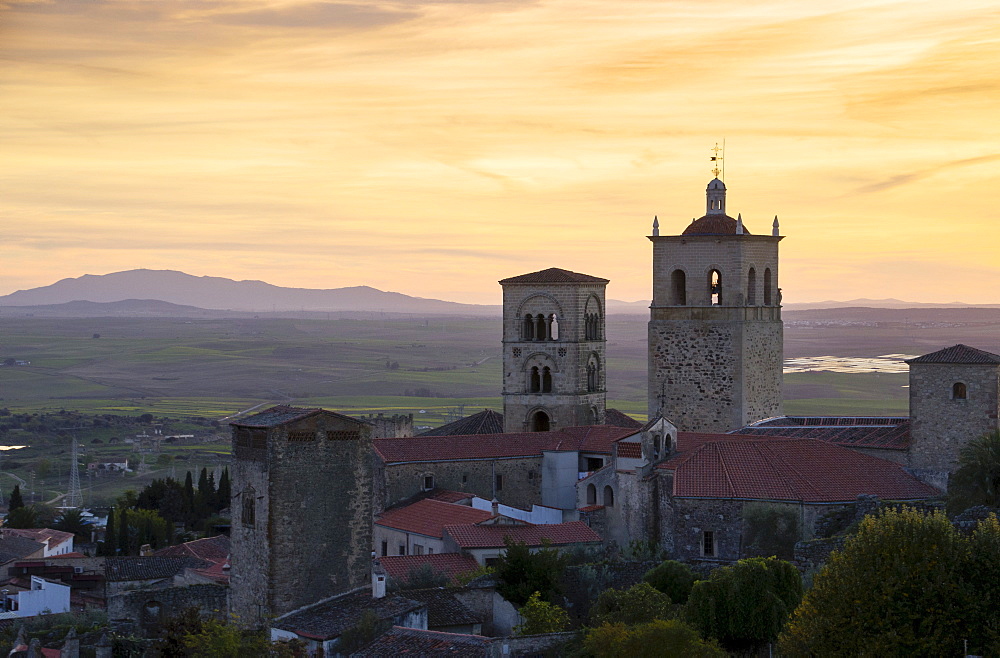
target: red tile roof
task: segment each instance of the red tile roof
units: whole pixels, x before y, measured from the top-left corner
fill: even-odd
[[[443,528],[449,525],[478,523],[492,517],[492,513],[466,506],[429,499],[424,499],[407,506],[386,511],[374,522],[378,525],[398,530],[439,538],[443,537]]]
[[[734,435],[777,436],[791,438],[812,438],[826,441],[847,447],[876,448],[894,450],[908,450],[911,438],[909,417],[791,417],[783,416],[758,422],[730,433]]]
[[[642,458],[641,444],[636,442],[617,442],[617,456],[620,458],[625,458],[638,459]]]
[[[215,562],[220,561],[224,562],[230,554],[230,538],[223,535],[195,540],[157,550],[152,555],[170,557],[194,557]]]
[[[348,420],[361,425],[367,424],[364,421],[331,411],[318,408],[301,408],[284,405],[278,405],[260,412],[234,421],[229,424],[233,426],[256,428],[264,428],[275,427],[298,421],[314,415],[321,414]]]
[[[682,235],[735,235],[737,227],[737,220],[724,214],[708,214],[692,222],[682,233]],[[744,225],[744,234],[751,234]]]
[[[637,429],[643,428],[644,424],[641,422],[616,409],[608,408],[605,412],[605,425]]]
[[[601,537],[582,521],[558,524],[516,526],[502,525],[451,525],[445,527],[445,531],[462,549],[481,548],[499,548],[505,546],[504,537],[509,537],[516,542],[521,542],[533,547],[549,543],[555,546],[579,543],[593,543],[602,541]]]
[[[387,656],[416,656],[425,657],[460,656],[464,658],[485,657],[491,655],[490,646],[493,641],[485,636],[469,635],[417,629],[396,626],[352,654],[358,658],[383,658]]]
[[[435,489],[428,492],[424,497],[428,499],[436,500],[449,503],[456,503],[473,498],[475,494],[441,489]]]
[[[612,444],[618,439],[635,434],[635,429],[607,426],[585,426],[565,428],[550,432],[488,434],[483,435],[429,436],[424,437],[375,439],[374,444],[377,453],[386,464],[413,462],[495,459],[540,456],[544,450],[573,450],[611,454]]]
[[[873,494],[881,498],[902,500],[931,498],[941,494],[938,490],[921,482],[906,472],[900,465],[826,442],[812,439],[752,438],[741,437],[735,440],[729,434],[729,440],[703,440],[701,445],[658,466],[674,470],[673,496],[762,500],[784,500],[814,503],[848,502],[863,494]]]
[[[406,581],[413,570],[418,569],[425,565],[429,565],[431,569],[448,577],[453,580],[458,576],[478,569],[479,565],[472,556],[456,553],[436,553],[421,555],[393,556],[380,557],[379,561],[389,577],[399,582]]]
[[[609,283],[608,279],[601,278],[574,272],[558,268],[549,268],[544,270],[517,276],[507,278],[499,281],[500,285],[513,284],[550,283]]]
[[[486,409],[482,411],[422,433],[418,436],[440,436],[502,433],[504,425],[503,414],[490,409]]]
[[[963,364],[976,364],[991,365],[1000,364],[1000,355],[995,354],[967,346],[963,344],[959,344],[928,354],[917,357],[913,359],[906,360],[906,364],[940,363]]]
[[[73,533],[47,528],[19,529],[4,527],[3,532],[4,536],[16,536],[44,543],[48,540],[48,544],[50,548],[66,542],[74,537]]]

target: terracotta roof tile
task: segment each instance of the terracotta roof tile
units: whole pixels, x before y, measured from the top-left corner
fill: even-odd
[[[469,658],[490,656],[490,639],[482,636],[458,634],[408,628],[396,626],[351,656],[361,658],[383,658],[387,656],[460,656]]]
[[[359,424],[367,424],[363,421],[331,411],[318,408],[301,408],[282,405],[278,405],[263,411],[232,422],[229,425],[244,427],[261,428],[275,427],[298,421],[316,414],[330,415],[349,420]]]
[[[791,438],[813,438],[848,447],[871,448],[894,450],[908,450],[910,443],[910,422],[908,417],[790,417],[785,416],[763,420],[729,433],[734,435],[775,436]]]
[[[812,439],[754,438],[741,437],[733,441],[733,435],[714,435],[728,436],[729,440],[705,440],[697,447],[658,466],[674,470],[674,495],[680,497],[696,497],[762,500],[785,500],[815,503],[848,502],[863,494],[873,494],[881,498],[902,500],[931,498],[941,494],[938,490],[923,483],[907,473],[900,465],[826,442]]]
[[[499,281],[500,285],[513,284],[554,283],[609,283],[608,279],[601,278],[557,268],[549,268],[544,270],[508,278]]]
[[[638,459],[642,458],[641,444],[633,442],[617,442],[617,456],[620,458],[625,458]]]
[[[439,587],[434,588],[411,590],[405,590],[405,597],[426,604],[428,611],[428,627],[442,627],[477,624],[484,622],[484,616],[480,613],[475,613],[458,600],[454,594],[455,590]]]
[[[421,555],[393,556],[380,557],[379,561],[389,577],[399,582],[406,581],[413,570],[429,565],[431,569],[448,577],[453,581],[458,576],[476,570],[480,566],[472,556],[456,553],[436,553]]]
[[[418,436],[439,436],[485,434],[503,433],[504,423],[503,415],[489,408],[482,411],[422,433]]]
[[[445,531],[462,549],[481,548],[499,548],[505,546],[504,537],[509,537],[516,542],[522,542],[530,546],[542,546],[545,542],[556,546],[569,544],[602,542],[601,537],[583,522],[575,521],[561,524],[516,526],[496,525],[454,525],[445,527]]]
[[[157,556],[170,557],[194,557],[214,562],[226,560],[230,553],[230,539],[222,534],[217,536],[195,540],[157,550],[153,554]]]
[[[709,214],[697,219],[687,226],[681,235],[736,235],[737,224],[737,220],[724,214]],[[744,234],[751,234],[744,225]]]
[[[187,568],[202,569],[210,566],[211,562],[190,557],[132,556],[106,557],[105,564],[105,579],[110,582],[117,582],[139,580],[157,580],[170,578]]]
[[[423,608],[425,604],[397,595],[388,595],[380,599],[373,598],[370,590],[361,590],[334,597],[277,618],[271,623],[272,627],[292,632],[311,639],[324,640],[339,637],[343,632],[357,624],[366,610],[372,610],[379,620],[388,620],[411,611]]]
[[[605,413],[605,425],[636,429],[642,429],[643,423],[635,419],[616,409],[608,408]]]
[[[448,503],[458,503],[462,501],[471,499],[476,495],[470,493],[441,489],[436,489],[426,492],[425,498],[436,500]]]
[[[386,511],[374,522],[378,525],[407,532],[412,532],[431,537],[442,538],[444,526],[477,523],[492,518],[492,513],[466,506],[429,499],[424,499],[407,506]]]
[[[991,365],[1000,364],[1000,355],[995,354],[967,346],[963,344],[958,344],[953,346],[905,361],[909,364],[917,363],[921,364],[926,363],[978,364]]]

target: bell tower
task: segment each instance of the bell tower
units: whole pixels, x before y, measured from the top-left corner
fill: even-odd
[[[500,280],[503,291],[503,368],[504,432],[546,431],[571,426],[603,424],[605,419],[605,288],[609,280],[555,268]]]
[[[653,245],[653,296],[648,333],[648,410],[651,418],[660,413],[683,431],[724,432],[782,413],[783,327],[781,317],[781,297],[778,285],[778,225],[776,216],[771,235],[753,235],[745,228],[740,214],[736,219],[726,215],[726,185],[716,177],[706,187],[706,215],[694,220],[678,235],[661,235],[657,225],[649,238]]]

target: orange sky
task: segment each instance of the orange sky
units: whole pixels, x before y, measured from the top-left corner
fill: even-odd
[[[610,298],[649,299],[650,221],[658,214],[664,234],[677,233],[703,210],[710,147],[725,138],[729,214],[741,213],[750,232],[766,232],[778,213],[783,231],[781,284],[786,302],[893,297],[915,301],[1000,303],[1000,8],[995,1],[822,3],[781,1],[482,0],[311,2],[293,0],[0,0],[0,294],[76,276],[144,267],[316,288],[362,285],[455,301],[498,303],[500,277],[556,266],[611,278]]]

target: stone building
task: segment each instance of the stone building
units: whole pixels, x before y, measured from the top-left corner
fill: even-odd
[[[382,483],[374,478],[374,453],[372,447],[372,425],[329,411],[278,406],[232,423],[232,500],[231,610],[245,626],[258,626],[267,619],[366,584],[369,580],[372,522]]]
[[[693,221],[680,235],[660,236],[657,222],[649,239],[653,242],[653,295],[648,333],[648,409],[650,418],[660,415],[671,420],[682,431],[720,432],[735,429],[754,421],[781,414],[782,396],[783,328],[781,318],[781,297],[778,285],[778,226],[776,217],[771,235],[751,235],[740,218],[726,215],[726,186],[716,177],[707,186],[707,214]]]
[[[948,474],[956,469],[960,449],[968,442],[1000,427],[1000,356],[959,344],[906,361],[910,367],[909,391],[911,426],[910,467],[924,479],[943,489],[947,487]]]
[[[605,288],[609,280],[556,268],[504,279],[499,282],[503,288],[503,392],[505,432],[546,431],[564,427],[603,424],[605,411]]]

